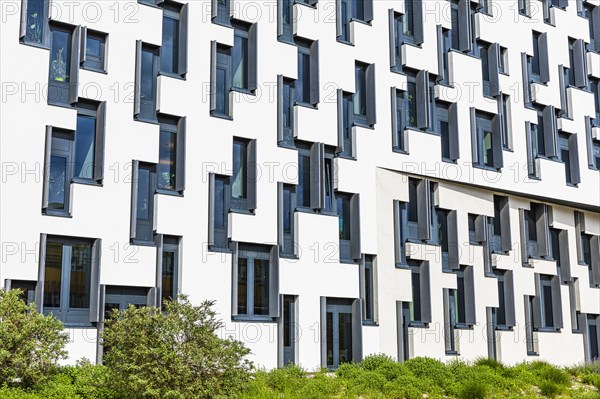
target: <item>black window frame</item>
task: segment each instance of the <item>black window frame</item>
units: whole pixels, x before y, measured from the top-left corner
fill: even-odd
[[[295,228],[296,197],[296,185],[288,184],[278,182],[278,216],[279,256],[283,258],[297,259],[298,255],[298,249],[296,239]],[[288,221],[288,227],[286,230],[286,218]]]
[[[21,18],[19,39],[22,44],[45,48],[50,48],[50,31],[49,20],[50,8],[49,10],[50,0],[26,0],[21,2]],[[36,32],[32,32],[35,26]],[[39,26],[35,23],[35,22],[39,22]]]
[[[497,171],[501,170],[503,166],[503,154],[501,121],[500,116],[477,111],[471,107],[472,139],[472,145],[473,167]],[[486,141],[486,137],[489,133],[489,148],[485,149]]]
[[[211,172],[208,177],[209,187],[209,213],[208,250],[214,252],[223,252],[227,253],[231,252],[229,234],[229,228],[230,196],[230,176],[218,175]],[[217,192],[220,192],[222,196],[222,202],[217,197]],[[222,219],[222,225],[217,222]],[[221,216],[216,215],[221,212]]]
[[[185,79],[187,73],[188,31],[188,5],[162,0],[160,6],[163,11],[163,28],[162,45],[160,49],[160,55],[159,74],[175,78]],[[173,46],[172,51],[178,53],[173,58],[173,65],[167,70],[163,64],[165,44],[165,33],[168,32],[164,28],[165,19],[169,18],[177,22],[177,41],[173,40]]]
[[[231,93],[232,89],[231,85],[232,79],[231,73],[232,69],[231,52],[231,47],[213,41],[211,44],[211,99],[210,116],[231,120],[232,119],[232,104]],[[223,82],[219,84],[221,77]],[[223,92],[220,91],[222,85]]]
[[[337,215],[334,188],[335,190],[335,180],[334,161],[335,151],[322,143],[314,143],[297,141],[298,163],[298,184],[296,189],[297,197],[297,210],[305,212],[313,212],[333,215]],[[303,202],[302,193],[308,188],[308,204]],[[303,169],[304,162],[308,162],[308,170]],[[308,171],[310,176],[303,176]],[[300,157],[304,159],[300,163]],[[308,183],[308,187],[305,187],[305,183]]]
[[[157,186],[156,191],[157,193],[173,195],[182,195],[185,188],[185,165],[186,117],[177,117],[165,115],[158,115],[158,122],[160,127],[159,132],[159,162],[156,166],[157,180]],[[160,148],[165,145],[164,140],[166,134],[171,135],[171,141],[165,144],[173,153],[173,159],[172,172],[168,183],[164,185],[161,184],[161,168],[164,163],[160,156]]]
[[[160,69],[160,47],[145,43],[139,40],[136,42],[136,73],[134,107],[134,116],[135,120],[152,123],[157,123],[157,109],[159,89],[158,88],[158,77]],[[146,79],[144,71],[147,69],[142,66],[145,53],[150,55],[152,60],[149,72],[152,83],[152,93],[150,98],[142,98],[142,79]]]
[[[79,73],[80,64],[81,36],[82,26],[75,26],[57,22],[51,22],[49,29],[49,45],[50,51],[48,81],[47,101],[49,105],[71,108],[74,107],[78,99]],[[60,32],[68,34],[67,44],[69,49],[67,58],[63,59],[62,54],[65,48],[57,49],[58,54],[58,58],[53,60],[54,48],[54,36],[56,32]],[[61,59],[64,65],[62,69],[60,63]]]
[[[87,27],[82,27],[81,57],[80,64],[82,69],[102,73],[107,73],[107,63],[108,41],[108,33],[106,33],[95,30],[88,29]],[[92,55],[87,53],[87,49],[91,46],[88,43],[88,39],[92,39],[99,42],[99,56]]]

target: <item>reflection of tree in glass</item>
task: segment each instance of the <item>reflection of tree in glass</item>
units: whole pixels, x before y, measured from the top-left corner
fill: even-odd
[[[63,58],[63,54],[64,48],[58,49],[58,54],[56,59],[52,60],[51,67],[51,74],[50,79],[55,81],[66,82],[67,78],[66,64]]]
[[[25,39],[30,42],[38,43],[42,43],[42,26],[41,15],[36,11],[28,13],[27,20],[26,34]]]
[[[163,171],[160,176],[161,182],[159,183],[159,187],[170,190],[175,189],[175,174],[168,171]]]

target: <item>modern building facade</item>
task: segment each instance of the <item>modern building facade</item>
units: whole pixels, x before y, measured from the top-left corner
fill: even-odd
[[[97,338],[109,309],[153,305],[182,292],[195,303],[212,298],[224,323],[222,334],[245,342],[255,363],[271,369],[293,361],[308,369],[337,366],[373,353],[385,353],[401,361],[418,355],[446,360],[487,356],[509,363],[538,359],[565,365],[598,359],[600,343],[600,81],[600,2],[596,0],[307,0],[108,1],[2,0],[1,48],[2,106],[0,145],[2,172],[0,283],[23,289],[25,298],[63,321],[71,333],[70,362],[82,357],[102,362],[102,345]]]

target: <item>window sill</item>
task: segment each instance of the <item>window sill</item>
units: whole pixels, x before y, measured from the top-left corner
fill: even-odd
[[[182,197],[184,196],[183,193],[178,192],[178,191],[166,189],[156,189],[155,192],[157,194],[173,196],[178,197]]]
[[[160,71],[158,75],[176,79],[185,81],[186,80],[185,76],[180,75],[176,73],[173,73]]]
[[[230,207],[229,212],[234,213],[248,215],[253,215],[255,214],[254,211],[253,211],[246,209],[231,208]]]
[[[392,151],[395,153],[401,154],[404,155],[409,155],[411,154],[407,151],[398,147],[392,147]]]
[[[371,22],[369,21],[362,20],[357,18],[352,18],[351,17],[350,22],[354,22],[369,26],[372,26]]]
[[[297,101],[293,104],[296,106],[299,106],[311,109],[318,109],[318,106],[313,104]]]
[[[454,350],[446,350],[445,353],[448,356],[460,356],[460,353]]]
[[[156,3],[148,1],[138,0],[138,4],[140,4],[148,6],[153,8],[160,9],[160,8]]]
[[[71,178],[71,183],[86,185],[93,186],[102,187],[103,185],[102,183],[98,181],[93,179],[81,178]]]
[[[287,144],[284,142],[278,142],[278,147],[281,148],[292,150],[297,150],[297,147],[293,144]]]
[[[374,130],[374,126],[366,123],[358,122],[355,121],[352,126],[364,128],[372,130]],[[362,117],[362,115],[358,116],[361,117]],[[356,114],[355,117],[356,119]]]
[[[274,323],[275,321],[274,319],[268,316],[257,316],[237,315],[239,316],[234,316],[232,317],[232,321],[237,322],[246,322],[265,323]]]
[[[211,117],[232,121],[233,119],[233,117],[232,116],[211,111],[210,114]]]
[[[454,329],[461,330],[471,330],[473,329],[473,325],[463,324],[456,324],[454,327]]]
[[[408,262],[402,262],[400,263],[396,263],[395,266],[396,269],[405,270],[411,270],[411,267],[406,263]]]
[[[405,76],[407,76],[406,75],[403,70],[401,66],[400,67],[396,65],[397,66],[391,67],[390,66],[390,71],[394,73],[399,74]]]
[[[342,44],[354,47],[355,45],[355,44],[347,40],[343,40],[338,37],[336,40],[337,42]]]
[[[218,17],[215,17],[211,19],[211,21],[213,24],[229,28],[232,28],[230,21],[220,21],[219,22]]]
[[[583,334],[583,331],[579,329],[572,329],[572,333],[575,334]]]
[[[211,245],[208,246],[208,251],[212,252],[225,253],[232,253],[232,250],[229,248],[216,247]]]
[[[131,239],[130,241],[131,245],[144,246],[152,247],[156,247],[156,243],[153,241],[140,240],[136,239]]]
[[[249,89],[243,88],[232,87],[230,90],[231,91],[240,93],[248,95],[256,96],[256,92]]]
[[[539,353],[530,351],[527,351],[527,356],[539,356]]]
[[[421,49],[423,47],[420,45],[418,45],[412,42],[411,42],[404,40],[403,41],[401,45],[407,45],[412,47]],[[414,41],[414,38],[413,39]]]
[[[413,321],[409,322],[409,327],[418,328],[428,328],[428,323],[426,323],[418,321]]]
[[[50,46],[48,44],[44,43],[40,43],[32,42],[25,40],[20,40],[20,44],[38,48],[48,50],[50,50]]]
[[[492,272],[488,271],[484,271],[484,277],[491,278],[498,278],[498,276]]]
[[[353,259],[344,259],[340,258],[339,262],[342,264],[350,264],[354,265],[358,264],[358,261]]]
[[[510,74],[508,72],[504,71],[499,71],[499,74],[502,75],[506,76],[510,76]]]
[[[295,210],[296,212],[312,214],[317,214],[327,216],[332,216],[339,217],[338,214],[330,210],[316,210],[311,208],[301,207],[297,207]]]
[[[299,260],[299,258],[298,256],[294,254],[284,253],[280,253],[279,256],[282,259]]]
[[[70,104],[60,103],[61,102],[51,101],[49,98],[48,100],[48,105],[53,106],[55,106],[68,109],[75,109],[75,106]]]
[[[159,123],[157,119],[152,119],[136,116],[134,116],[134,120],[140,122],[147,123],[155,125],[159,125]]]
[[[497,325],[495,328],[495,330],[500,331],[513,331],[513,327],[511,326],[501,326]]]
[[[317,6],[312,4],[309,4],[305,2],[297,0],[296,0],[292,3],[295,5],[296,4],[307,7],[311,9],[317,9]]]
[[[92,72],[103,74],[107,75],[108,74],[106,70],[89,66],[85,66],[85,64],[80,67],[82,70],[86,70]]]
[[[45,216],[57,217],[66,218],[72,218],[73,216],[67,212],[54,211],[48,210],[42,210],[42,214]]]
[[[374,327],[378,327],[379,325],[380,324],[373,320],[363,320],[362,323],[363,326]]]
[[[501,168],[497,168],[490,166],[473,163],[472,162],[472,167],[474,168],[488,171],[492,171],[497,173],[501,173]]]
[[[357,159],[356,157],[349,155],[341,153],[337,153],[336,156],[336,158],[344,159],[352,161],[356,161]]]
[[[559,328],[549,327],[540,327],[542,328],[538,328],[534,329],[534,331],[544,333],[559,333],[561,332]]]

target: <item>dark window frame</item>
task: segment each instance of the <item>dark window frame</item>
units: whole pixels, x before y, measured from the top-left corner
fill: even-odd
[[[83,28],[82,33],[82,45],[81,56],[82,60],[80,62],[82,70],[83,69],[101,73],[107,73],[108,33],[92,30],[87,28]],[[99,55],[88,54],[87,50],[90,46],[87,39],[95,40],[99,42]]]

